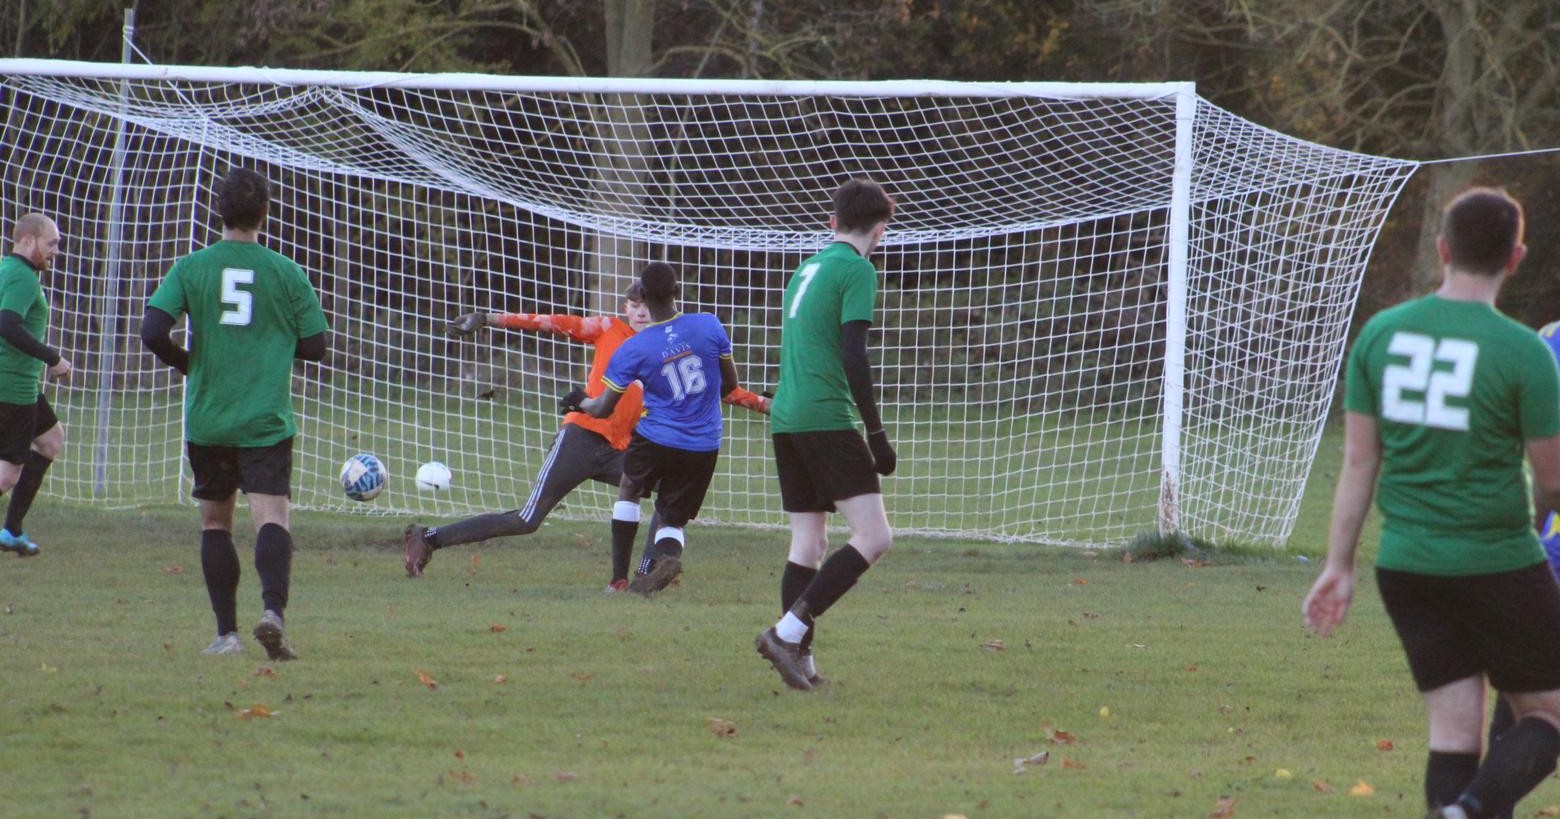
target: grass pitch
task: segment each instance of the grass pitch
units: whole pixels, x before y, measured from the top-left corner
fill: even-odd
[[[195,510],[103,511],[42,499],[28,524],[45,549],[36,559],[0,558],[0,750],[6,765],[0,813],[8,817],[1042,817],[1203,817],[1418,816],[1425,746],[1422,712],[1365,567],[1357,607],[1339,637],[1323,640],[1305,634],[1297,611],[1323,548],[1331,447],[1325,447],[1291,552],[1189,565],[1177,560],[1121,562],[1118,555],[1001,544],[904,540],[822,622],[816,651],[829,685],[813,693],[790,692],[752,648],[753,635],[774,621],[786,534],[693,526],[683,581],[653,600],[602,595],[608,571],[605,524],[550,524],[537,535],[441,550],[420,581],[402,577],[398,520],[298,515],[289,632],[302,660],[271,664],[251,639],[243,657],[201,656],[213,628],[199,569]],[[239,609],[246,632],[259,612],[256,577],[246,557]],[[1525,816],[1560,802],[1552,781],[1520,807]]]

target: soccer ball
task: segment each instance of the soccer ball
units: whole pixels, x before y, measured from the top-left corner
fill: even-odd
[[[441,462],[433,461],[424,464],[419,468],[415,476],[415,484],[419,490],[436,491],[442,491],[450,488],[453,473]]]
[[[360,453],[349,458],[342,467],[339,478],[343,491],[348,498],[358,501],[369,501],[379,495],[388,481],[388,474],[383,464],[376,456],[366,453]]]

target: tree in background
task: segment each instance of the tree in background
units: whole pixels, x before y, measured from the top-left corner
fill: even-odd
[[[156,62],[422,71],[465,70],[518,74],[700,77],[1112,81],[1194,80],[1208,100],[1262,125],[1323,144],[1379,154],[1434,160],[1560,145],[1560,4],[1548,0],[1113,0],[418,0],[138,0],[137,43]],[[1429,165],[1391,218],[1367,277],[1362,314],[1426,288],[1435,274],[1430,252],[1435,210],[1448,193],[1475,181],[1507,185],[1527,203],[1535,225],[1560,218],[1560,205],[1540,193],[1560,182],[1560,161],[1542,156],[1518,161]],[[0,20],[0,42],[12,55],[112,60],[119,54],[120,4],[96,0],[15,0]],[[1506,304],[1531,324],[1560,316],[1559,250],[1537,241],[1522,274],[1506,291]],[[599,174],[603,193],[617,195],[643,171],[621,154]],[[627,146],[642,137],[644,122],[600,122],[602,137]],[[630,255],[605,248],[598,258]]]

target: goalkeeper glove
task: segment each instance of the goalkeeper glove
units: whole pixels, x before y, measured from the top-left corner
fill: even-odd
[[[488,324],[486,315],[479,312],[469,312],[459,316],[449,324],[448,331],[450,335],[463,336],[472,333]]]
[[[572,390],[560,399],[559,406],[561,412],[565,414],[572,412],[582,412],[581,403],[588,398],[586,390],[576,388]]]
[[[874,468],[877,473],[884,476],[891,475],[895,470],[897,463],[897,456],[888,438],[886,430],[880,428],[867,434],[867,442],[874,460]]]

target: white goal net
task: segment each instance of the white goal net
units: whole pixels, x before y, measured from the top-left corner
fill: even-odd
[[[174,260],[219,238],[211,186],[235,164],[261,170],[277,188],[263,242],[299,262],[313,279],[332,325],[327,362],[298,366],[295,500],[301,507],[396,515],[431,522],[520,506],[557,428],[556,397],[583,382],[589,349],[566,338],[495,330],[457,341],[443,332],[450,318],[470,310],[586,315],[617,312],[620,293],[645,261],[669,260],[684,277],[684,309],[714,312],[728,325],[745,386],[759,392],[777,381],[779,297],[797,262],[826,243],[830,192],[853,175],[880,180],[900,203],[877,263],[883,274],[871,349],[900,470],[884,482],[892,522],[900,532],[1065,544],[1119,545],[1146,531],[1178,531],[1212,540],[1278,545],[1288,538],[1334,391],[1349,318],[1375,235],[1415,163],[1332,150],[1259,128],[1199,99],[1189,84],[1119,85],[596,80],[136,66],[0,59],[0,219],[40,210],[61,223],[65,250],[46,286],[53,310],[49,339],[77,364],[78,378],[48,389],[71,439],[44,492],[118,507],[188,498],[180,444],[182,383],[140,347],[137,330],[147,297]],[[763,416],[727,407],[728,435],[701,521],[783,526]],[[368,505],[345,500],[335,480],[340,462],[359,450],[378,454],[392,475],[389,491]],[[604,520],[615,493],[588,483],[554,514]],[[428,459],[449,464],[455,486],[438,496],[413,490],[410,475]]]

